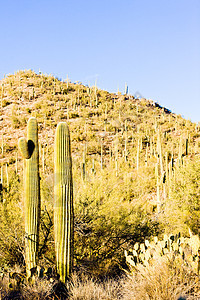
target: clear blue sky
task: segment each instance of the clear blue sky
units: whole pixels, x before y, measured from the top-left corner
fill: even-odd
[[[18,70],[31,69],[37,72],[50,73],[59,78],[65,79],[68,74],[72,82],[80,81],[86,84],[94,85],[96,79],[98,87],[113,92],[124,91],[125,81],[129,88],[129,93],[134,94],[137,90],[145,97],[153,100],[175,112],[195,122],[200,121],[200,0],[68,0],[0,0],[1,15],[0,20],[1,35],[0,42],[0,78],[3,78],[4,74],[13,73]]]

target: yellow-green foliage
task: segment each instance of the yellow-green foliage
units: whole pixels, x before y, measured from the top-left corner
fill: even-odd
[[[150,214],[146,213],[142,201],[139,202],[130,195],[129,187],[122,188],[123,180],[116,177],[114,170],[107,170],[98,175],[91,178],[89,183],[77,182],[75,173],[75,253],[78,264],[86,265],[91,270],[98,273],[102,270],[104,274],[116,271],[119,266],[118,264],[122,261],[122,251],[133,241],[139,240],[144,241],[145,237],[149,237],[154,233],[159,233],[159,228],[158,223],[152,219]],[[105,184],[106,177],[106,186]]]
[[[170,198],[166,203],[164,214],[165,221],[168,222],[168,226],[173,230],[180,230],[185,233],[188,233],[188,228],[190,228],[194,233],[199,235],[200,233],[199,223],[200,215],[200,165],[199,156],[194,157],[192,161],[189,158],[185,158],[180,167],[176,168],[176,177],[174,181]]]
[[[12,266],[16,264],[24,264],[24,230],[23,213],[23,209],[22,204],[19,198],[22,191],[22,184],[19,177],[13,171],[10,175],[10,182],[8,188],[3,190],[3,203],[0,203],[0,229],[1,227],[0,234],[0,263],[1,267],[8,265]]]
[[[75,213],[75,264],[84,268],[95,269],[97,273],[110,273],[115,263],[123,263],[123,250],[138,240],[142,242],[149,237],[164,231],[169,233],[175,230],[188,233],[188,227],[196,233],[198,232],[199,200],[198,189],[200,185],[198,155],[200,151],[200,133],[199,126],[181,117],[163,109],[151,100],[144,99],[140,100],[130,96],[111,93],[92,87],[88,87],[70,82],[63,82],[49,75],[40,74],[30,71],[20,71],[3,79],[0,83],[4,85],[0,92],[0,96],[3,100],[2,115],[0,122],[0,130],[3,135],[3,154],[1,160],[3,167],[8,163],[8,173],[14,170],[17,145],[17,139],[22,136],[25,128],[25,122],[32,116],[37,117],[40,146],[40,163],[42,190],[42,218],[41,229],[44,231],[39,244],[40,262],[55,264],[54,250],[52,246],[53,240],[52,226],[53,220],[53,149],[55,130],[59,121],[67,121],[71,135],[71,143],[73,170]],[[18,174],[21,181],[23,176],[21,157],[18,157]],[[15,195],[22,201],[22,192],[18,189]],[[186,156],[186,139],[188,143],[188,153]],[[4,171],[4,184],[7,179]],[[8,194],[4,186],[4,195]],[[83,177],[83,163],[85,175]]]

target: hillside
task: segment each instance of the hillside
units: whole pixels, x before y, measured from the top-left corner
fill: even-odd
[[[55,258],[53,246],[53,160],[55,128],[60,121],[66,121],[69,126],[71,138],[73,169],[75,219],[75,268],[91,274],[112,276],[120,273],[122,269],[126,268],[124,252],[138,242],[142,243],[147,239],[151,240],[156,236],[162,238],[164,234],[179,233],[189,235],[189,230],[199,235],[199,188],[200,184],[199,163],[200,129],[198,125],[175,114],[148,99],[136,99],[130,95],[115,94],[92,87],[85,86],[80,83],[63,82],[52,76],[41,74],[28,70],[9,75],[0,81],[1,114],[0,118],[1,146],[1,180],[3,188],[1,199],[0,261],[2,266],[24,265],[23,184],[23,161],[18,149],[18,139],[26,134],[26,124],[31,115],[37,118],[39,126],[40,173],[42,192],[42,206],[40,248],[39,256],[41,265],[54,266]],[[9,245],[5,237],[9,235]]]
[[[101,161],[99,156],[102,142],[103,146],[104,157],[109,154],[109,150],[117,136],[122,142],[119,151],[119,156],[123,155],[122,153],[125,146],[125,134],[127,145],[127,153],[133,149],[134,143],[138,137],[142,140],[142,149],[145,150],[145,144],[150,146],[150,139],[154,137],[154,145],[156,142],[157,129],[159,129],[162,136],[166,138],[169,142],[163,150],[163,154],[167,151],[172,151],[172,145],[175,159],[178,155],[179,143],[178,138],[182,136],[182,144],[185,138],[190,136],[191,148],[197,142],[199,135],[199,128],[194,124],[178,115],[172,113],[151,100],[143,99],[136,99],[131,95],[112,94],[108,92],[100,90],[96,87],[86,87],[80,84],[76,84],[69,82],[62,82],[51,76],[41,74],[37,74],[32,71],[19,71],[14,75],[10,75],[0,81],[1,87],[0,95],[1,99],[1,113],[0,126],[4,147],[4,154],[1,158],[1,162],[10,164],[10,154],[13,158],[17,149],[17,141],[19,137],[23,136],[26,123],[29,117],[33,116],[37,117],[39,124],[40,143],[43,148],[47,145],[52,148],[53,142],[54,129],[59,121],[67,121],[71,130],[72,145],[74,157],[82,157],[84,146],[87,143],[87,153],[89,157],[94,156],[96,161]]]

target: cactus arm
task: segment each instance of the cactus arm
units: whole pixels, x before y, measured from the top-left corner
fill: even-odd
[[[28,147],[28,143],[25,138],[20,138],[18,143],[21,154],[22,154],[23,158],[28,159],[30,158],[30,155]]]

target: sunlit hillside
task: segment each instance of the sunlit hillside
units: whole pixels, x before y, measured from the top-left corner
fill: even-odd
[[[134,278],[137,266],[131,268],[125,255],[134,249],[136,243],[147,245],[155,239],[162,240],[166,236],[180,234],[186,238],[200,234],[199,218],[200,214],[200,127],[163,107],[149,99],[137,99],[127,94],[114,94],[100,89],[96,86],[85,86],[78,82],[62,81],[50,75],[38,74],[29,70],[9,75],[0,81],[1,114],[0,119],[1,144],[0,153],[1,172],[0,209],[0,261],[2,295],[10,293],[8,279],[11,270],[24,276],[25,265],[24,238],[23,159],[18,148],[18,140],[27,134],[27,122],[30,117],[36,117],[39,127],[39,147],[41,194],[41,208],[40,237],[38,254],[39,258],[38,267],[55,270],[53,217],[54,155],[54,142],[56,126],[60,122],[68,122],[71,138],[74,198],[75,231],[74,236],[74,285],[69,299],[164,299],[175,299],[182,294],[197,297],[188,299],[199,299],[198,266],[180,273],[177,266],[164,272],[175,279],[172,288],[160,286],[160,290],[170,290],[170,294],[159,294],[154,298],[155,291],[145,296],[148,290],[152,291],[161,273],[154,275],[155,282],[142,293],[135,288],[136,281],[144,287],[142,276],[148,278],[153,274],[154,265],[140,272],[140,277]],[[37,282],[38,294],[26,286],[22,299],[65,299],[53,297],[52,287],[46,279],[42,289]],[[82,283],[82,291],[96,288],[96,298],[75,295]],[[116,277],[125,273],[129,271],[129,279],[120,279],[119,290],[114,288]],[[85,282],[78,274],[89,276]],[[189,287],[184,281],[190,275]],[[195,261],[198,265],[198,253],[195,252]],[[100,281],[100,283],[90,279],[90,275]],[[110,282],[103,283],[105,278],[109,278]],[[160,263],[166,269],[166,261]],[[114,289],[109,289],[109,283]],[[45,295],[44,289],[49,290]],[[173,292],[176,298],[172,298]]]

